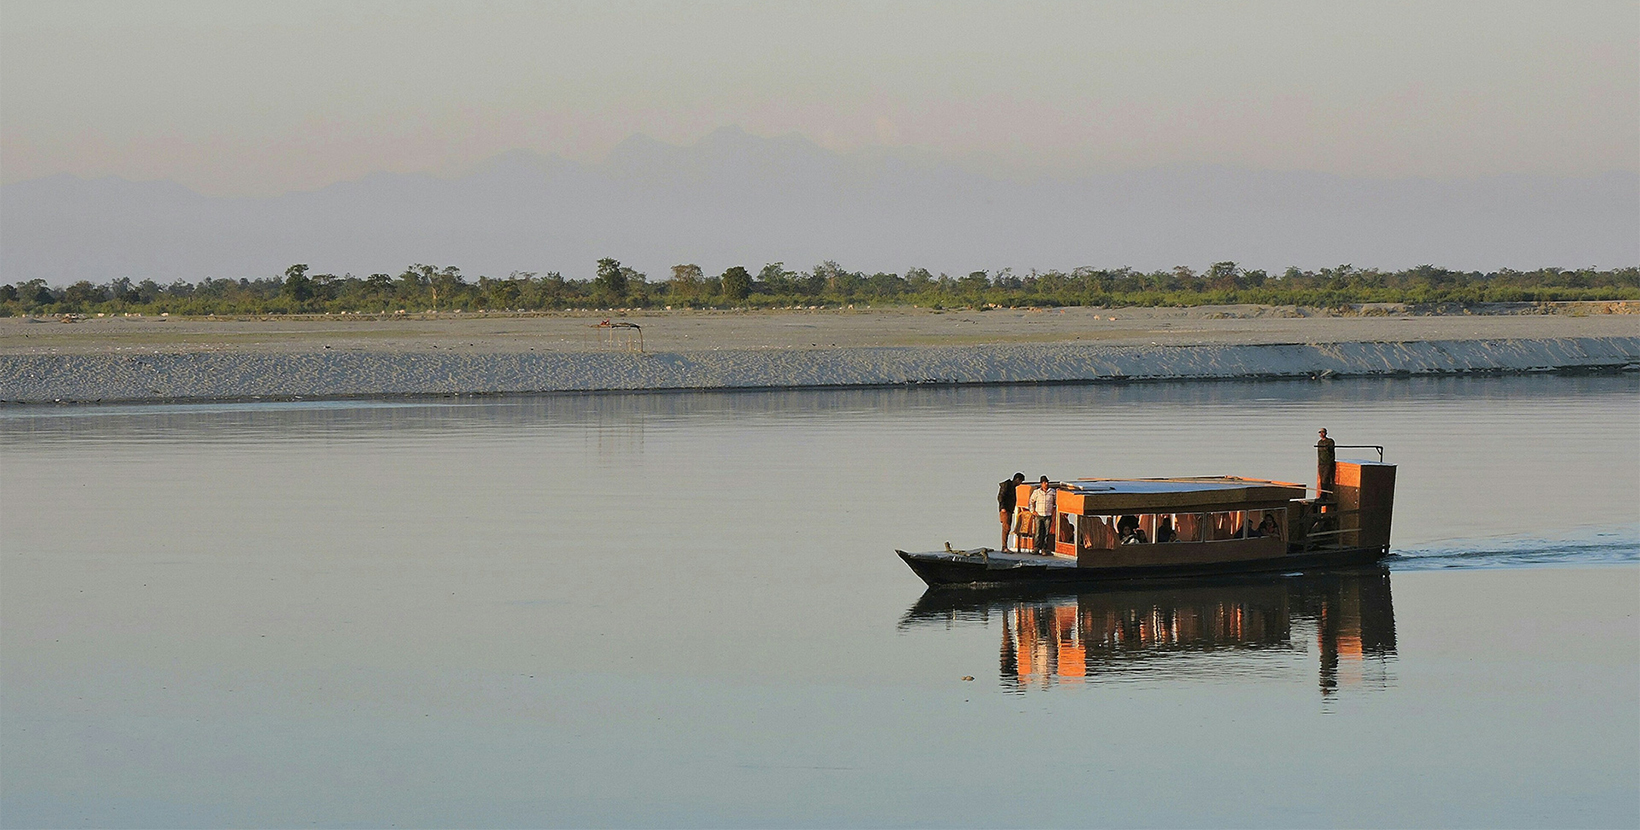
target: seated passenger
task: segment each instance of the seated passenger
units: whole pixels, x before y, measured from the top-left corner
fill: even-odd
[[[1133,515],[1126,515],[1119,520],[1117,529],[1121,544],[1131,544],[1148,543],[1148,538],[1140,526],[1138,517]]]
[[[1173,527],[1172,518],[1169,516],[1165,516],[1160,519],[1157,528],[1157,534],[1156,539],[1157,543],[1166,543],[1176,541],[1176,533]]]
[[[1254,535],[1262,537],[1266,536],[1280,538],[1281,534],[1280,528],[1276,521],[1271,513],[1265,513],[1263,518],[1256,530]]]

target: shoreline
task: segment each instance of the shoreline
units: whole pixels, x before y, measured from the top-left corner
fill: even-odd
[[[634,353],[609,351],[482,352],[379,350],[264,351],[256,350],[123,353],[0,354],[0,402],[7,406],[378,399],[606,392],[735,391],[989,385],[1446,376],[1640,371],[1640,336],[1159,345],[1106,345],[1059,343],[934,346],[862,346],[792,349],[766,348]]]
[[[639,330],[599,328],[600,321],[640,325],[644,351],[691,352],[731,349],[795,349],[1073,344],[1126,346],[1502,339],[1632,336],[1640,332],[1640,303],[1589,303],[1555,307],[1457,309],[1442,313],[1416,313],[1388,306],[1358,309],[1352,314],[1284,306],[1238,306],[941,310],[908,308],[789,310],[640,310],[506,314],[447,313],[403,316],[319,315],[263,318],[132,316],[49,318],[0,318],[0,356],[32,354],[97,354],[157,352],[450,351],[468,353],[585,352],[624,351]]]

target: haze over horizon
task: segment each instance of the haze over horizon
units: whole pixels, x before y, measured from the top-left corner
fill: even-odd
[[[334,272],[400,268],[414,260],[459,265],[471,273],[588,268],[597,255],[629,259],[656,278],[678,261],[713,267],[781,260],[796,268],[829,258],[864,270],[1195,266],[1229,258],[1260,268],[1437,264],[1456,268],[1624,266],[1640,261],[1640,4],[1293,3],[487,3],[13,3],[0,12],[0,280],[261,275],[300,260]]]

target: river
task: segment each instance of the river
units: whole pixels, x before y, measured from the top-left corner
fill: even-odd
[[[0,408],[0,824],[7,826],[724,826],[1635,825],[1640,808],[1640,376],[1619,375],[581,395],[445,400]],[[1319,426],[1343,444],[1381,444],[1398,470],[1393,550],[1385,570],[1010,596],[930,597],[892,550],[997,544],[995,483],[1016,471],[1060,477],[1230,474],[1307,481]]]

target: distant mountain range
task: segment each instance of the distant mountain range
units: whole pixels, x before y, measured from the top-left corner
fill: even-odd
[[[1029,181],[983,175],[955,164],[892,151],[835,154],[799,137],[762,138],[726,128],[684,147],[634,135],[597,165],[521,151],[505,153],[456,178],[380,173],[314,190],[264,198],[208,197],[177,184],[59,175],[0,187],[0,283],[42,278],[55,285],[125,276],[159,280],[276,275],[296,261],[332,273],[398,272],[411,263],[459,266],[469,276],[527,270],[588,279],[598,258],[612,256],[660,280],[675,263],[695,262],[713,274],[738,263],[754,270],[772,260],[799,270],[830,258],[853,270],[902,272],[913,265],[960,275],[975,270],[1132,266],[1146,270],[1227,260],[1270,270],[1335,266],[1402,268],[1427,263],[1465,269],[1640,265],[1640,175],[1624,172],[1577,178],[1510,176],[1454,180],[1369,180],[1314,173],[1187,167]]]

